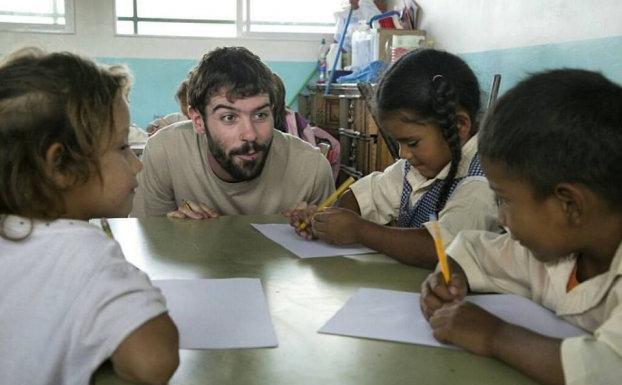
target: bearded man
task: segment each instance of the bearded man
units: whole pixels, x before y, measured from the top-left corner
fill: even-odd
[[[318,204],[335,189],[329,162],[318,149],[297,138],[274,129],[272,109],[275,99],[272,73],[258,57],[243,47],[223,47],[205,54],[199,64],[191,71],[188,81],[188,97],[190,121],[176,123],[159,131],[149,139],[143,153],[144,166],[138,177],[138,186],[134,200],[132,216],[138,217],[155,216],[202,219],[213,218],[223,215],[254,214],[277,214],[293,208],[301,203]]]

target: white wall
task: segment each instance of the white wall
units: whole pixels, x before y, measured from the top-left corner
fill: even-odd
[[[584,40],[622,35],[622,0],[416,0],[423,10],[420,16],[420,28],[427,31],[429,37],[435,41],[436,47],[456,53],[463,53],[555,43]],[[391,0],[389,4],[396,5],[402,4],[401,0]]]
[[[317,48],[321,38],[312,41],[240,39],[190,38],[115,36],[114,0],[75,0],[76,28],[75,34],[59,34],[12,32],[0,31],[0,53],[6,53],[25,45],[36,45],[51,51],[56,50],[68,50],[94,57],[159,58],[184,59],[197,59],[206,52],[217,47],[227,45],[242,45],[259,55],[264,61],[317,61]]]

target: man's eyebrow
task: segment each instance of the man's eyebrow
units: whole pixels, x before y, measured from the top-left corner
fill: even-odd
[[[224,104],[217,104],[211,109],[213,113],[214,112],[219,109],[226,109],[238,112],[239,110],[236,108],[232,106]]]
[[[264,109],[268,107],[271,107],[271,103],[267,102],[269,103],[265,103],[265,104],[258,107],[254,109],[256,111]]]
[[[241,111],[233,106],[224,104],[218,104],[211,108],[212,113],[219,109],[225,109],[237,112]],[[266,108],[271,107],[271,103],[267,102],[267,103],[253,109],[253,111],[258,111]]]

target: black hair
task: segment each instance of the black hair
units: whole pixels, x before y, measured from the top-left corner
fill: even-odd
[[[583,184],[598,194],[617,210],[622,208],[622,88],[598,73],[579,69],[558,69],[535,74],[522,81],[499,99],[492,112],[486,119],[479,138],[479,154],[488,160],[501,163],[512,176],[520,178],[532,186],[537,197],[542,198],[549,196],[557,184],[565,182]]]
[[[243,47],[223,47],[211,51],[203,56],[200,62],[190,73],[188,81],[188,104],[202,115],[204,114],[204,109],[211,97],[225,89],[227,99],[231,101],[264,93],[269,94],[271,104],[275,99],[272,73],[259,57]]]
[[[403,56],[389,68],[380,81],[376,95],[378,114],[381,120],[388,115],[400,111],[415,115],[418,119],[429,120],[440,128],[442,135],[449,147],[451,155],[450,169],[442,187],[436,207],[436,212],[440,211],[448,197],[451,186],[455,178],[461,157],[461,149],[457,124],[457,113],[459,108],[465,109],[472,123],[472,132],[476,132],[476,124],[481,105],[479,84],[473,72],[463,60],[452,54],[432,49],[422,49],[409,52]]]

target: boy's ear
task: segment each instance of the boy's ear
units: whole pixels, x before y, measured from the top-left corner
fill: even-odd
[[[588,203],[587,200],[588,198],[584,190],[575,184],[567,183],[559,183],[554,190],[554,194],[560,203],[565,216],[568,222],[572,226],[579,226],[583,223],[585,218],[585,211]]]
[[[194,108],[192,107],[188,107],[188,109],[189,117],[192,122],[195,132],[199,134],[204,134],[206,129],[202,115]]]
[[[61,172],[59,165],[60,165],[61,158],[64,148],[62,144],[58,143],[53,143],[47,150],[45,155],[46,171],[49,177],[61,188],[65,188],[70,184],[70,180],[65,174]]]
[[[463,110],[459,110],[456,115],[458,134],[460,140],[460,144],[463,145],[470,139],[471,135],[472,126],[472,122],[468,114]]]

